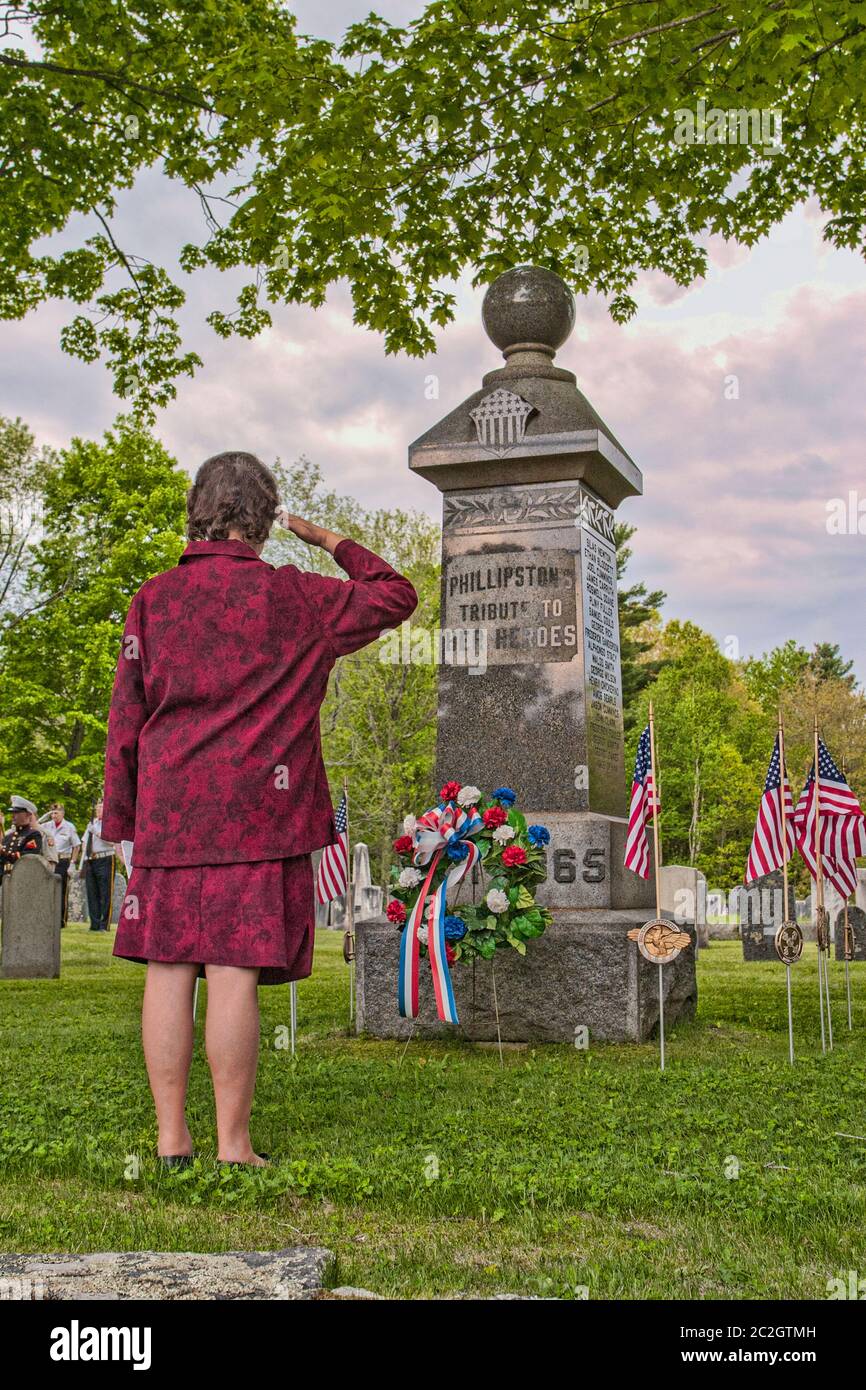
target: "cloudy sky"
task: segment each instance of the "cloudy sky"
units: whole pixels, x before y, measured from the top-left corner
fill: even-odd
[[[754,251],[712,244],[709,277],[685,292],[658,275],[639,282],[639,312],[627,327],[616,326],[597,298],[579,299],[577,328],[558,356],[644,472],[644,496],[624,503],[620,515],[637,526],[631,575],[667,592],[666,616],[694,619],[736,654],[758,653],[792,636],[808,646],[820,639],[838,642],[866,680],[862,609],[864,536],[828,532],[828,504],[853,492],[866,497],[863,461],[866,270],[860,257],[825,246],[819,209],[807,207],[791,217]],[[426,360],[386,357],[378,335],[352,325],[349,291],[340,285],[319,311],[297,306],[275,311],[275,327],[254,342],[221,342],[203,322],[211,307],[230,308],[238,281],[209,272],[191,280],[183,325],[206,365],[159,417],[157,431],[188,469],[219,448],[239,447],[290,461],[302,453],[322,466],[328,483],[372,505],[405,505],[439,515],[439,493],[407,472],[406,445],[473,390],[500,358],[479,323],[482,290],[472,290],[468,277],[455,287],[460,309],[455,323],[438,333],[438,351]],[[55,304],[19,323],[0,325],[0,413],[26,418],[41,442],[62,446],[73,434],[98,437],[118,410],[104,368],[77,364],[59,350],[59,331],[72,315],[68,307]],[[122,245],[168,265],[178,244],[199,236],[196,199],[149,173],[122,199],[116,227]],[[343,1],[327,5],[296,4],[300,30],[337,38],[347,21],[365,14],[370,5]],[[376,10],[396,22],[418,13],[418,4],[386,3]],[[425,379],[438,376],[439,400],[426,399]]]

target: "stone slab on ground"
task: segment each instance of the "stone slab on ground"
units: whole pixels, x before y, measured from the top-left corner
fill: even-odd
[[[576,1029],[587,1028],[590,1048],[594,1041],[646,1041],[658,1023],[658,970],[641,956],[626,933],[647,921],[647,911],[607,909],[558,914],[543,936],[529,942],[525,958],[510,950],[497,952],[495,983],[502,1040],[576,1043]],[[385,1038],[409,1038],[414,1026],[397,1012],[397,990],[400,931],[389,922],[382,919],[356,924],[357,1032]],[[451,972],[460,1026],[442,1024],[436,1017],[429,963],[425,958],[420,967],[420,1014],[414,1025],[415,1037],[453,1037],[473,1041],[495,1041],[498,1035],[491,963],[455,964]],[[696,1000],[694,927],[686,927],[691,943],[663,972],[667,1026],[694,1015]]]
[[[173,1252],[106,1252],[87,1254],[0,1254],[0,1289],[3,1297],[18,1300],[207,1300],[254,1301],[311,1299],[321,1291],[324,1273],[333,1257],[329,1250],[318,1247],[293,1247],[275,1251],[235,1251],[215,1253]]]

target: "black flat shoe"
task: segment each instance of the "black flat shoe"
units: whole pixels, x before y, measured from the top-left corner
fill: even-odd
[[[160,1155],[159,1159],[160,1164],[164,1169],[173,1170],[185,1169],[193,1164],[193,1155]]]

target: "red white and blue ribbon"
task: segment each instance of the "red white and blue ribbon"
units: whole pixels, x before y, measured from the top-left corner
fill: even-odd
[[[427,870],[416,901],[408,918],[401,937],[399,987],[399,1011],[403,1017],[415,1019],[419,1010],[419,968],[420,952],[419,931],[427,923],[427,945],[438,1017],[445,1022],[456,1024],[458,1020],[451,979],[447,961],[444,924],[447,894],[479,860],[480,850],[469,838],[483,827],[482,819],[473,808],[471,814],[449,802],[441,804],[418,818],[413,836],[415,844],[413,859],[415,866]],[[468,852],[462,859],[458,859],[431,896],[430,886],[443,854],[452,840],[464,840]]]

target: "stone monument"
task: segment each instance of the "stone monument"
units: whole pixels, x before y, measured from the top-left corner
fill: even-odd
[[[60,974],[60,939],[62,916],[62,882],[50,863],[40,855],[24,855],[2,879],[2,933],[0,937],[0,978],[57,978]]]
[[[655,887],[622,868],[627,824],[614,525],[615,507],[642,491],[642,474],[578,388],[574,374],[554,364],[555,354],[573,329],[576,304],[559,276],[534,266],[518,266],[497,278],[486,293],[482,313],[484,327],[506,362],[483,377],[483,386],[409,446],[409,468],[443,491],[441,645],[435,799],[439,786],[450,777],[479,786],[487,795],[504,783],[515,790],[527,819],[549,827],[548,878],[537,895],[555,919],[542,938],[530,942],[526,957],[500,951],[495,959],[502,1038],[572,1041],[581,1026],[597,1039],[643,1040],[658,1022],[658,973],[627,938],[628,930],[655,916]],[[365,923],[357,944],[358,1029],[380,1036],[406,1036],[410,1026],[396,1011],[398,931],[383,919]],[[489,963],[452,969],[461,1033],[469,1038],[497,1038]],[[664,970],[667,1020],[694,1009],[696,997],[694,943]],[[450,1031],[434,1017],[429,973],[422,962],[422,1010],[416,1032]]]

